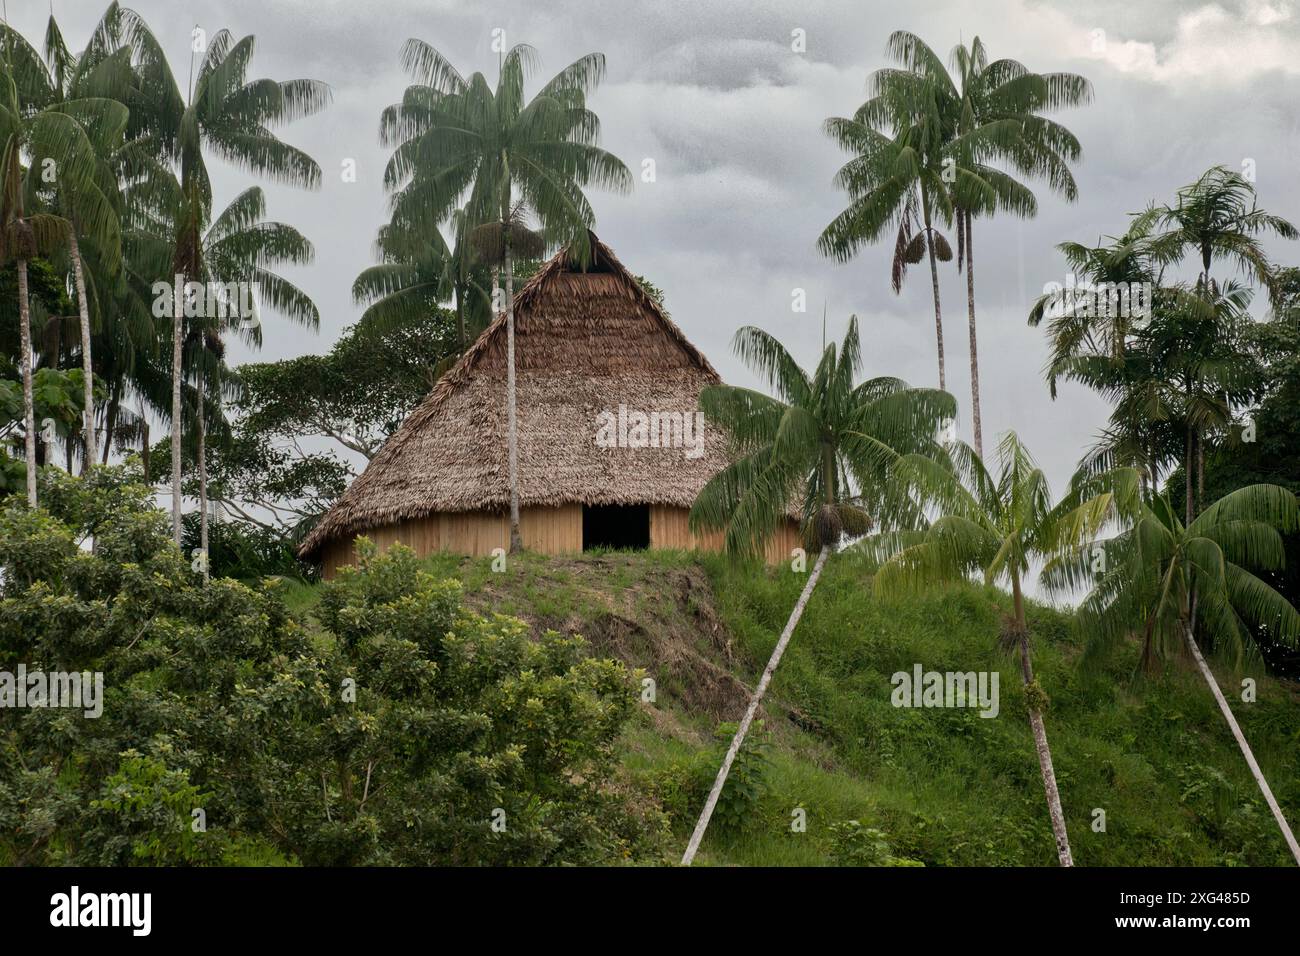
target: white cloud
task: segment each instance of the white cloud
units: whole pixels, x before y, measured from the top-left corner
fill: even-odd
[[[1216,3],[1205,4],[1177,15],[1173,35],[1164,41],[1127,36],[1122,28],[1109,29],[1104,22],[1089,26],[1077,16],[1045,11],[1044,17],[1061,18],[1072,25],[1049,34],[1069,36],[1064,48],[1077,56],[1107,64],[1122,73],[1164,84],[1246,84],[1262,74],[1274,71],[1300,75],[1300,40],[1297,36],[1293,5],[1285,0],[1276,3],[1249,0],[1232,8]]]

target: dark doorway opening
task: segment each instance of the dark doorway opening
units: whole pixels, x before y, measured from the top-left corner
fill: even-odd
[[[645,505],[615,506],[583,506],[583,551],[599,548],[634,550],[646,550],[650,543],[649,521],[649,506]]]

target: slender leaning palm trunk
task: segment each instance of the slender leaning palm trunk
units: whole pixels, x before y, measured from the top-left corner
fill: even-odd
[[[84,433],[83,472],[89,469],[96,456],[96,442],[94,424],[93,368],[88,306],[82,259],[80,254],[75,221],[69,232],[69,240],[75,286],[78,300],[84,385]]]
[[[932,281],[932,291],[936,325],[937,352],[940,390],[946,390],[945,362],[938,273],[934,243],[934,232],[932,226],[928,199],[923,197],[923,210],[927,249]]]
[[[18,258],[17,263],[18,295],[19,302],[21,366],[24,408],[24,447],[26,459],[26,479],[28,505],[34,509],[37,505],[36,464],[36,442],[32,372],[32,342],[31,338],[27,262],[26,258]]]
[[[1190,627],[1184,626],[1184,633],[1187,645],[1201,673],[1221,710],[1263,796],[1273,815],[1296,862],[1300,866],[1300,847],[1249,746],[1212,672],[1206,663],[1194,638]]]
[[[509,238],[509,222],[502,222],[505,233],[504,249],[505,297],[507,324],[508,458],[510,493],[510,528],[509,549],[512,554],[520,552],[521,546],[518,476],[518,449],[515,350],[515,336],[513,290],[513,261]]]
[[[1060,865],[1064,867],[1072,867],[1073,863],[1066,825],[1043,719],[1040,710],[1031,703],[1029,707],[1029,718],[1038,758]],[[1013,579],[1013,595],[1016,621],[1019,633],[1022,679],[1026,688],[1030,688],[1034,681],[1022,592],[1018,574]]]
[[[983,459],[982,442],[982,424],[979,380],[973,266],[973,252],[971,222],[971,217],[968,212],[964,217],[966,268],[968,310],[971,391],[974,447],[978,455]]]
[[[695,857],[730,771],[776,668],[803,613],[815,587],[831,550],[831,545],[824,545],[801,594],[774,649],[729,747],[680,864],[689,867]]]
[[[172,398],[171,442],[172,462],[172,508],[173,538],[177,547],[181,547],[181,382],[183,358],[183,277],[178,275],[175,280],[173,311]]]

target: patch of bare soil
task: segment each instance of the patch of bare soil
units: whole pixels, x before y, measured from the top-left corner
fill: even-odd
[[[661,701],[665,696],[689,713],[707,716],[713,721],[739,720],[752,689],[734,675],[733,669],[739,662],[730,636],[717,611],[714,593],[707,574],[697,567],[665,567],[642,562],[634,556],[612,555],[568,559],[555,557],[548,562],[544,577],[560,581],[573,592],[575,611],[563,620],[534,613],[524,594],[507,579],[494,581],[491,589],[467,595],[466,602],[482,613],[495,610],[496,598],[507,589],[518,613],[538,635],[548,629],[584,636],[596,654],[617,658],[633,668],[642,668],[656,683],[656,692]],[[615,583],[620,578],[628,580],[626,587]]]

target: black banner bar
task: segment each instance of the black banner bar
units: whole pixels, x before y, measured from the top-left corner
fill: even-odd
[[[0,869],[0,894],[8,938],[15,940],[41,935],[115,938],[123,942],[195,940],[204,941],[364,942],[428,928],[494,943],[552,938],[557,931],[612,941],[629,932],[653,935],[691,924],[691,936],[738,939],[775,923],[790,932],[918,933],[916,943],[962,935],[962,926],[987,930],[995,924],[1023,932],[1050,931],[1068,938],[1181,938],[1190,933],[1229,943],[1243,932],[1294,933],[1296,870],[1096,869],[842,869],[644,868],[536,870],[440,869],[68,869]],[[670,936],[660,936],[656,950],[669,943]]]

